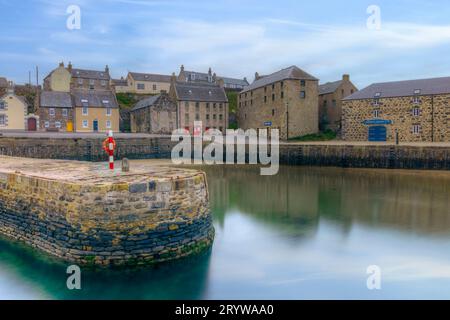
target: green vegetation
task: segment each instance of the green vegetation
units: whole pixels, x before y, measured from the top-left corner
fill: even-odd
[[[290,140],[288,141],[327,141],[336,139],[336,133],[333,131],[328,129],[322,132],[320,132],[316,134],[310,134],[303,136],[288,139]]]
[[[119,105],[120,108],[123,109],[131,109],[138,101],[133,94],[125,93],[117,93],[116,95]]]

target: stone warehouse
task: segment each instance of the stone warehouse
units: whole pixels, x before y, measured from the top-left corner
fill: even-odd
[[[134,165],[129,172],[111,172],[102,164],[66,161],[55,161],[5,157],[0,156],[0,233],[13,239],[18,240],[61,259],[85,265],[135,265],[150,264],[180,258],[193,254],[210,246],[214,237],[205,173],[193,170]]]
[[[352,94],[358,90],[354,84],[350,80],[350,75],[343,75],[341,80],[333,82],[329,82],[319,85],[319,127],[321,131],[329,129],[335,131],[339,131],[341,128],[342,106],[342,99]]]
[[[177,117],[177,109],[176,104],[167,94],[163,93],[162,94],[143,99],[136,104],[130,112],[131,132],[136,133],[167,134],[171,134],[174,129],[176,129]]]
[[[374,84],[348,97],[343,100],[342,121],[342,133],[343,139],[351,141],[395,141],[397,136],[400,142],[450,142],[450,77],[439,78],[381,83]]]
[[[203,121],[203,130],[213,129],[217,129],[223,132],[228,128],[228,99],[223,87],[214,83],[202,82],[185,82],[177,81],[174,74],[172,77],[172,83],[170,91],[170,96],[172,100],[176,102],[177,108],[177,127],[185,129],[192,133],[194,132],[194,121]]]
[[[238,126],[242,129],[256,129],[261,130],[276,129],[280,129],[280,138],[284,140],[318,132],[318,79],[307,73],[296,66],[293,66],[262,77],[256,72],[254,82],[243,90],[238,97]]]

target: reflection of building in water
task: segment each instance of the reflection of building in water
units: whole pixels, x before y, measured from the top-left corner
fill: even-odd
[[[203,168],[207,173],[212,206],[215,218],[223,223],[225,212],[235,208],[272,226],[291,228],[296,235],[316,229],[320,218],[335,222],[349,232],[354,222],[379,227],[383,226],[423,233],[444,232],[450,228],[450,216],[447,211],[450,206],[450,175],[445,173],[436,174],[386,170],[368,170],[333,168],[303,167],[281,167],[278,176],[260,176],[259,168],[250,166],[213,166]]]
[[[318,184],[307,175],[299,175],[292,177],[288,170],[281,170],[277,176],[261,176],[259,168],[246,166],[241,167],[229,166],[216,166],[201,168],[206,171],[214,216],[218,213],[223,214],[234,208],[272,226],[284,227],[286,233],[290,231],[296,236],[315,229],[318,222]]]

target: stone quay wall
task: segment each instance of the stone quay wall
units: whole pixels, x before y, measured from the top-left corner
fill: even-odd
[[[24,242],[55,257],[82,265],[140,265],[157,263],[187,256],[208,248],[212,243],[214,236],[214,230],[208,202],[208,193],[205,174],[196,170],[172,169],[155,169],[147,174],[139,170],[124,177],[102,175],[101,167],[90,169],[89,174],[77,174],[75,167],[94,165],[70,161],[48,161],[27,159],[31,162],[26,170],[21,169],[3,170],[0,165],[0,233],[10,238]],[[45,175],[28,171],[33,168],[62,168],[70,176],[78,177],[71,180],[48,178],[53,173],[47,170]],[[22,161],[18,158],[0,157],[0,161]],[[100,174],[93,181],[88,175],[94,176],[92,169]]]
[[[366,168],[419,169],[450,170],[450,148],[440,145],[410,145],[402,144],[398,145],[388,144],[353,144],[349,143],[331,144],[280,144],[280,163],[288,165],[328,166]],[[102,139],[78,139],[60,138],[56,139],[42,138],[5,138],[0,138],[0,155],[37,158],[80,160],[91,161],[107,161],[107,155],[102,149]],[[160,137],[156,138],[120,138],[116,140],[118,148],[115,154],[116,160],[125,157],[131,159],[151,159],[155,158],[170,159],[171,151],[176,142],[172,142],[169,138]]]

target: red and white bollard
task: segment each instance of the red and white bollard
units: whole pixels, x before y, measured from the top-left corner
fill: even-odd
[[[108,133],[108,138],[104,140],[103,145],[103,149],[108,153],[109,159],[109,168],[112,170],[114,170],[114,151],[116,147],[116,143],[113,137],[113,132],[110,130]]]

